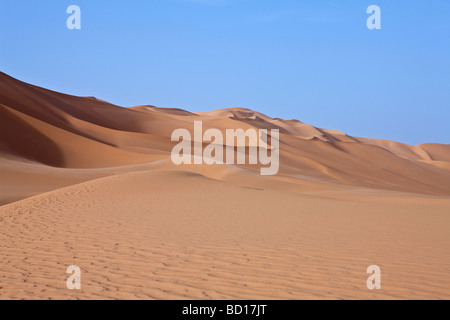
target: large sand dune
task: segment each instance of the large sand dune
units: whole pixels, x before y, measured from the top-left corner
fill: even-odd
[[[194,113],[178,109],[165,109],[149,106],[122,108],[91,97],[76,97],[54,92],[27,84],[0,73],[0,299],[116,298],[287,299],[320,298],[328,299],[383,298],[450,299],[450,145],[428,144],[413,146],[391,141],[353,137],[336,130],[323,129],[295,120],[273,119],[255,111],[239,108]],[[179,127],[193,131],[193,122],[202,120],[204,128],[233,129],[280,129],[280,172],[274,176],[261,176],[256,165],[173,165],[169,154],[176,143],[171,141],[171,133]],[[71,291],[66,288],[66,267],[78,264],[82,271],[82,291]],[[382,269],[382,290],[369,291],[366,286],[366,267],[376,264]]]

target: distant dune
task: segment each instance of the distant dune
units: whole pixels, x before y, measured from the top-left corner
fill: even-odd
[[[143,106],[122,108],[94,98],[70,96],[29,85],[0,72],[0,298],[13,299],[116,299],[192,299],[311,299],[385,299],[450,299],[450,146],[432,143],[414,146],[386,140],[352,137],[340,131],[319,128],[296,120],[274,119],[252,110],[240,108],[199,112]],[[276,176],[260,176],[258,165],[173,165],[169,154],[176,143],[171,141],[171,133],[179,127],[193,131],[193,122],[202,120],[204,128],[233,129],[280,129],[280,170]],[[65,287],[66,269],[70,265],[79,265],[82,271],[82,291],[70,291]],[[366,286],[366,267],[374,264],[382,267],[382,291],[369,291]]]

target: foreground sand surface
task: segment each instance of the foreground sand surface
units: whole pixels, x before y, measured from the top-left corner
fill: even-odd
[[[450,146],[435,144],[412,146],[389,141],[351,137],[339,131],[320,129],[295,120],[273,119],[253,111],[240,108],[199,113],[145,106],[124,109],[96,99],[67,96],[23,83],[0,73],[0,298],[5,299],[376,299],[450,299]],[[194,120],[202,120],[205,126],[212,128],[274,128],[280,130],[280,172],[277,176],[261,177],[257,165],[173,166],[169,154],[175,144],[169,138],[175,128],[192,129]],[[66,288],[66,268],[71,265],[79,265],[82,272],[82,290],[72,292]],[[382,290],[371,291],[366,288],[366,268],[371,265],[379,265],[382,272]]]

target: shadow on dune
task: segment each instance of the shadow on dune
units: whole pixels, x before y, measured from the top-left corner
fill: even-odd
[[[64,164],[64,156],[57,144],[56,144],[49,138],[34,128],[14,114],[1,104],[0,106],[0,135],[2,138],[0,141],[0,151],[4,152],[55,167],[62,167]]]

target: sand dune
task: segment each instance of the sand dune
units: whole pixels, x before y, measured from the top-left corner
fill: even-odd
[[[311,299],[384,299],[446,299],[450,298],[450,154],[450,145],[430,144],[412,146],[392,141],[354,137],[337,130],[319,128],[296,120],[274,119],[256,111],[240,108],[199,112],[143,106],[122,108],[94,98],[69,96],[27,84],[0,73],[0,299],[93,299],[98,298],[179,299]],[[193,129],[193,122],[202,120],[204,128],[231,129],[278,129],[280,133],[280,172],[274,176],[261,176],[257,165],[173,165],[169,154],[175,144],[170,138],[176,128]],[[366,287],[366,268],[374,263],[382,268],[383,290],[369,291]],[[66,267],[78,264],[82,270],[82,291],[71,291],[65,287]]]

